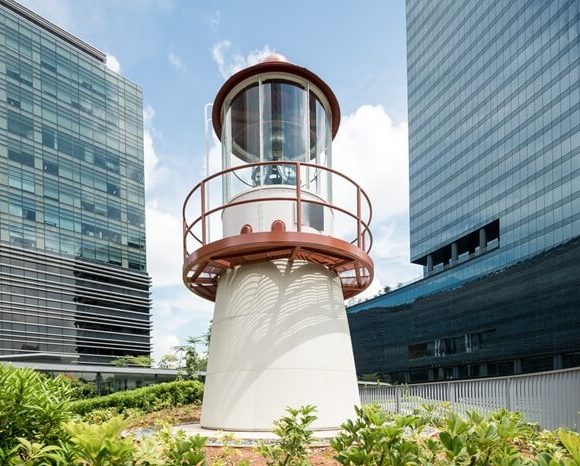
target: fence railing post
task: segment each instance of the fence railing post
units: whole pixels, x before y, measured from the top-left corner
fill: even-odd
[[[201,193],[201,213],[202,245],[205,246],[206,244],[207,235],[206,226],[206,194],[205,179],[201,184],[200,195]]]
[[[301,166],[299,162],[296,162],[295,168],[296,170],[296,186],[297,218],[297,232],[302,232],[302,204],[301,181]]]
[[[537,422],[544,428],[564,427],[580,432],[580,393],[577,388],[580,384],[580,367],[543,373],[484,379],[440,382],[428,384],[385,386],[376,385],[374,394],[361,392],[361,400],[363,404],[379,400],[398,414],[402,414],[413,407],[416,399],[439,402],[447,399],[459,411],[463,412],[467,409],[475,410],[484,415],[501,408],[521,411],[526,422]],[[552,404],[557,399],[557,405]],[[392,406],[394,396],[394,408]]]
[[[395,386],[395,413],[397,414],[401,414],[401,393],[400,386]]]
[[[361,199],[361,190],[360,186],[357,186],[357,247],[364,249],[364,246],[362,246],[362,229],[361,218],[362,214]]]
[[[184,217],[182,225],[183,233],[183,256],[184,260],[187,259],[188,255],[187,246],[187,224],[185,219]]]
[[[455,402],[455,395],[454,384],[450,382],[447,382],[447,399],[450,403],[453,407],[453,405]]]
[[[511,385],[512,385],[512,381],[510,377],[509,376],[506,380],[505,392],[506,400],[506,409],[510,411],[513,409],[513,403]]]

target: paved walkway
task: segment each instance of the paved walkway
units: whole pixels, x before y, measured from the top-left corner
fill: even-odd
[[[276,442],[279,438],[272,432],[260,432],[232,431],[214,430],[202,428],[200,424],[183,424],[172,427],[173,431],[183,430],[188,435],[194,435],[198,434],[209,439],[207,445],[223,445],[223,440],[224,436],[233,436],[233,440],[230,438],[226,440],[229,445],[234,446],[255,446],[261,441],[268,443]],[[329,444],[330,439],[334,438],[340,431],[338,430],[327,430],[323,431],[314,431],[315,442],[311,446],[325,446]]]

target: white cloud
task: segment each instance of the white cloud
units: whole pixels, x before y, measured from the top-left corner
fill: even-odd
[[[343,117],[339,132],[333,143],[333,165],[335,169],[347,175],[362,186],[369,196],[373,205],[373,221],[380,222],[392,216],[408,211],[408,133],[406,123],[394,124],[382,106],[363,105],[352,114]],[[335,200],[345,205],[353,205],[356,199],[339,184],[335,189]]]
[[[209,24],[211,29],[211,30],[216,31],[218,30],[221,22],[221,13],[218,9],[210,18]]]
[[[184,69],[185,65],[181,57],[177,54],[173,52],[170,52],[167,57],[169,62],[175,69],[180,70]]]
[[[165,354],[170,353],[172,348],[190,336],[200,336],[206,332],[213,313],[213,303],[193,296],[191,292],[182,288],[171,288],[172,293],[162,299],[155,300],[153,337],[154,357],[157,362]]]
[[[106,66],[111,70],[116,73],[120,73],[121,71],[121,65],[119,61],[114,55],[107,53],[106,56]]]
[[[182,245],[182,227],[180,219],[168,213],[161,211],[155,203],[148,203],[146,208],[147,246],[148,270],[153,278],[153,283],[155,287],[162,287],[166,286],[177,285],[181,283],[181,268],[183,260]]]
[[[408,212],[408,132],[406,123],[395,124],[382,106],[363,105],[351,114],[343,117],[339,132],[333,143],[333,167],[359,184],[369,196],[373,211],[371,229],[374,239],[371,255],[375,263],[375,274],[378,279],[363,296],[373,295],[382,287],[379,283],[393,285],[410,280],[420,274],[421,269],[409,263]],[[356,211],[356,191],[343,182],[335,179],[334,186],[334,203],[350,211]],[[356,223],[342,215],[336,215],[335,228],[336,234],[349,239],[356,235]]]
[[[342,120],[340,130],[333,143],[333,167],[359,184],[368,195],[372,206],[372,224],[376,225],[388,220],[395,215],[408,211],[408,183],[407,128],[405,124],[395,125],[382,106],[365,105],[358,108],[355,113],[345,116]],[[334,203],[351,212],[356,212],[357,193],[353,185],[337,176],[333,178],[333,191]],[[335,214],[335,230],[338,235],[354,235],[356,228],[356,222],[340,213]],[[367,204],[363,202],[363,218],[368,218]]]
[[[182,283],[181,272],[183,260],[182,243],[182,224],[179,212],[183,194],[171,181],[176,174],[169,164],[164,164],[165,157],[160,156],[156,148],[163,135],[156,130],[154,123],[156,113],[151,105],[146,105],[143,112],[144,132],[145,183],[147,194],[146,219],[148,271],[153,280],[152,294],[153,303],[153,356],[157,361],[173,347],[184,341],[186,337],[200,335],[206,331],[210,319],[213,306],[189,292]],[[219,159],[219,150],[216,146],[213,150],[213,157]]]
[[[227,78],[236,72],[246,67],[259,63],[267,56],[276,52],[269,45],[265,45],[262,49],[255,49],[245,56],[237,52],[233,52],[231,49],[232,45],[229,40],[222,40],[214,45],[211,50],[213,59],[217,66],[222,77]]]
[[[160,161],[160,157],[155,148],[156,140],[161,139],[161,134],[156,131],[154,124],[155,111],[151,105],[146,105],[143,112],[144,131],[143,136],[144,152],[145,189],[149,191],[161,181],[167,178],[169,172],[167,167],[161,165]]]
[[[180,342],[179,338],[174,334],[167,334],[165,328],[162,328],[158,330],[154,327],[152,334],[153,340],[153,359],[157,365],[163,356],[172,352],[173,347],[178,346]]]

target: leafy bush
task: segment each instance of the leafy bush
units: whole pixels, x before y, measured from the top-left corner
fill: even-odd
[[[72,389],[72,393],[71,395],[73,400],[91,398],[97,396],[97,387],[95,382],[86,382],[70,376],[68,375],[61,375],[70,385]]]
[[[357,418],[342,425],[342,432],[330,443],[336,453],[335,459],[343,465],[368,465],[379,466],[412,464],[485,466],[490,465],[521,466],[565,466],[580,465],[576,455],[580,456],[580,435],[562,430],[555,434],[540,430],[537,425],[524,422],[522,414],[501,410],[486,417],[471,411],[464,417],[450,411],[448,406],[436,407],[428,404],[408,416],[388,414],[375,404],[357,409]]]
[[[569,431],[560,430],[558,433],[560,439],[571,456],[576,465],[580,465],[580,435]]]
[[[97,409],[90,411],[83,416],[83,421],[93,424],[100,424],[109,421],[115,417],[119,416],[120,414],[117,408],[111,407],[112,408]]]
[[[172,466],[205,465],[205,437],[189,437],[182,431],[176,433],[168,426],[141,440],[123,433],[128,425],[118,414],[130,419],[162,406],[172,406],[201,401],[203,385],[195,381],[183,381],[153,386],[93,399],[70,402],[72,386],[62,378],[48,378],[32,370],[0,365],[0,465],[43,466],[106,466],[127,465],[144,466],[163,465]],[[331,442],[336,458],[341,464],[378,466],[397,465],[431,465],[580,466],[580,435],[563,430],[552,432],[541,430],[537,425],[524,422],[521,414],[501,410],[486,416],[473,411],[464,416],[453,413],[448,405],[424,405],[412,414],[404,416],[387,413],[377,406],[371,405],[356,409],[356,418],[343,424],[341,433]],[[274,445],[261,444],[258,450],[270,466],[308,466],[308,449],[313,437],[310,427],[316,416],[314,407],[306,406],[299,409],[288,409],[288,415],[274,422],[275,432],[281,439]],[[85,422],[70,422],[73,414],[71,405],[75,412],[85,416]],[[225,451],[221,464],[231,462],[231,452]]]
[[[406,417],[402,416],[393,418],[376,405],[369,405],[361,408],[355,407],[357,416],[355,420],[349,420],[342,425],[342,430],[338,436],[330,442],[336,453],[335,459],[340,463],[346,465],[372,465],[376,466],[418,464],[421,459],[427,464],[427,455],[419,447],[418,443],[410,439],[405,438],[403,434],[406,427],[416,424],[416,418],[411,416]]]
[[[165,407],[196,403],[200,403],[203,395],[203,383],[196,381],[174,381],[145,387],[129,391],[112,393],[114,394],[83,400],[78,400],[71,403],[72,411],[78,414],[83,415],[95,410],[101,410],[109,408],[115,408],[119,413],[123,413],[126,409],[138,409],[144,412],[151,412]]]
[[[134,449],[134,443],[132,438],[122,438],[121,435],[125,425],[121,417],[116,417],[105,423],[95,425],[82,422],[70,422],[65,425],[66,430],[70,436],[69,442],[74,446],[74,452],[77,460],[76,464],[101,466],[110,465],[125,465],[132,460]],[[62,465],[64,460],[57,452],[53,455]]]
[[[451,412],[451,404],[448,402],[429,402],[421,404],[421,405],[413,411],[413,415],[423,419],[425,423],[434,427],[440,427],[445,419],[448,417]]]
[[[122,435],[126,425],[122,418],[118,416],[104,423],[96,425],[83,422],[67,422],[64,427],[68,435],[65,440],[53,445],[47,445],[20,438],[14,448],[4,451],[0,449],[0,464],[5,465],[34,466],[68,466],[72,465],[87,466],[126,466],[130,465],[141,466],[203,466],[207,465],[204,450],[206,438],[198,436],[188,436],[182,431],[173,433],[169,426],[139,441],[130,436]]]
[[[269,445],[262,442],[258,448],[259,454],[266,459],[268,466],[302,466],[309,465],[307,448],[312,442],[313,434],[309,427],[317,418],[313,413],[317,410],[314,406],[308,405],[298,408],[300,409],[287,408],[288,416],[285,416],[274,422],[275,427],[274,432],[280,439],[275,445]]]
[[[174,433],[167,426],[157,434],[157,438],[162,447],[162,453],[165,462],[161,464],[172,466],[206,466],[206,461],[204,448],[207,440],[208,439],[199,435],[191,436],[187,436],[184,431],[180,430]]]
[[[204,385],[195,381],[186,381],[163,384],[93,399],[70,401],[75,388],[63,377],[49,378],[31,369],[18,369],[0,364],[0,465],[56,466],[75,465],[98,466],[135,465],[139,466],[158,465],[205,465],[204,449],[205,439],[198,436],[189,438],[182,432],[173,435],[168,428],[140,442],[130,436],[124,437],[121,432],[127,427],[118,412],[129,418],[140,415],[143,411],[155,409],[159,406],[172,406],[201,401]],[[73,412],[84,415],[92,422],[71,422]]]
[[[0,365],[0,448],[4,453],[17,445],[19,436],[33,443],[45,443],[56,442],[62,434],[61,424],[69,419],[71,415],[69,400],[71,396],[71,387],[62,377],[49,378],[31,369],[18,369],[8,365]]]

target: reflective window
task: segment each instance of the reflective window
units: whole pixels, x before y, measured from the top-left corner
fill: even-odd
[[[331,136],[328,122],[329,116],[317,95],[313,91],[307,92],[304,84],[282,79],[264,79],[260,85],[254,83],[237,93],[231,101],[224,119],[222,134],[223,159],[225,168],[258,162],[295,161],[316,163],[326,165],[330,163],[330,148]],[[295,185],[297,177],[295,166],[280,164],[267,164],[233,172],[225,178],[225,197],[229,199],[234,195],[251,187],[263,185]],[[320,194],[323,186],[322,178],[316,170],[305,169],[303,176],[303,186]]]

